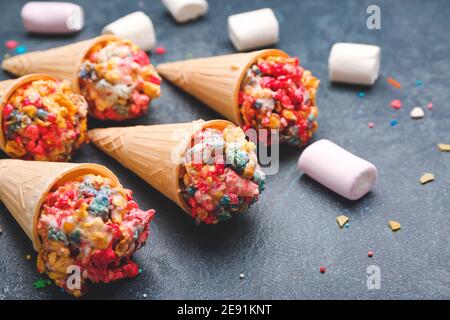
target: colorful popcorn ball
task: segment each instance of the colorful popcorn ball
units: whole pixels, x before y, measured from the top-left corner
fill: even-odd
[[[258,164],[254,143],[247,141],[241,128],[229,125],[223,131],[211,128],[206,128],[195,133],[191,147],[186,152],[180,172],[180,184],[184,199],[190,208],[192,216],[196,219],[197,223],[203,222],[209,224],[229,219],[233,215],[244,211],[257,201],[260,193],[264,190],[265,176]]]
[[[159,97],[161,80],[145,52],[129,41],[116,39],[98,43],[92,47],[81,66],[79,73],[80,90],[89,103],[89,112],[96,118],[108,120],[124,120],[138,117],[146,112],[152,99]]]
[[[74,296],[81,296],[86,292],[88,280],[93,283],[102,282],[106,283],[128,277],[135,277],[139,272],[138,266],[131,260],[132,254],[145,244],[149,231],[149,224],[154,215],[154,210],[142,211],[133,199],[131,191],[120,187],[114,187],[109,179],[98,175],[88,174],[72,180],[53,190],[48,193],[40,210],[37,228],[42,244],[38,257],[38,272],[47,273],[56,284]],[[81,276],[79,288],[75,287],[67,278],[71,275],[66,272],[74,266],[78,269]]]
[[[298,58],[275,56],[260,58],[248,70],[241,84],[238,100],[245,130],[249,128],[266,129],[278,129],[280,141],[297,146],[302,146],[306,144],[317,127],[316,119],[318,112],[315,97],[320,81],[312,75],[310,71],[304,70],[299,64]]]
[[[2,113],[2,128],[5,141],[5,152],[12,157],[28,160],[53,161],[68,161],[76,149],[86,141],[87,121],[87,103],[81,95],[74,94],[70,88],[70,84],[66,81],[61,82],[50,78],[44,78],[25,83],[14,91],[4,105]]]

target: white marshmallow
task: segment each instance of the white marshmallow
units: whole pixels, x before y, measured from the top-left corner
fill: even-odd
[[[206,0],[161,0],[176,21],[180,23],[186,22],[186,21],[195,19],[205,14],[208,10],[208,4]]]
[[[360,198],[370,191],[377,178],[377,170],[375,166],[369,162],[356,156],[328,140],[322,139],[308,146],[302,153],[299,159],[298,168],[309,176],[325,186],[344,197],[351,200],[356,200]]]
[[[152,21],[143,11],[136,11],[117,20],[109,24],[102,29],[102,34],[110,34],[130,40],[142,49],[146,51],[153,49],[156,44],[156,37]]]
[[[47,34],[62,34],[78,32],[84,27],[84,12],[81,6],[67,2],[28,2],[23,7],[21,11],[22,20],[25,28],[28,32]]]
[[[277,43],[279,38],[279,26],[278,21],[273,11],[269,8],[263,9],[236,14],[228,17],[228,31],[230,40],[238,51],[248,50],[270,45]]]
[[[337,43],[333,45],[330,53],[328,62],[329,64],[329,72],[330,80],[332,81],[364,85],[373,85],[379,76],[381,50],[379,46],[351,43]]]

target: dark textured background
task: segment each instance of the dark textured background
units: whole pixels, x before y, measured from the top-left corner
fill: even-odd
[[[183,25],[177,25],[158,0],[147,0],[143,10],[152,17],[160,45],[167,48],[167,55],[153,55],[153,63],[234,52],[227,34],[227,15],[268,6],[274,9],[280,23],[280,40],[277,47],[300,57],[303,64],[322,80],[318,96],[320,110],[319,127],[314,139],[327,138],[374,163],[379,169],[379,180],[373,191],[359,202],[349,202],[297,172],[296,165],[301,150],[285,147],[281,149],[280,170],[277,175],[268,177],[267,188],[260,200],[248,213],[216,226],[199,226],[179,208],[133,174],[90,145],[83,146],[74,158],[74,162],[94,162],[105,164],[115,172],[126,187],[132,188],[141,207],[157,209],[148,244],[135,255],[144,272],[138,278],[107,285],[92,286],[86,298],[141,299],[144,292],[151,299],[191,298],[195,299],[230,298],[314,298],[333,299],[450,298],[450,224],[450,155],[438,151],[436,143],[450,143],[450,112],[448,103],[450,96],[450,1],[239,1],[210,0],[210,10],[205,18]],[[0,238],[0,298],[40,299],[69,298],[54,285],[44,290],[33,289],[32,282],[40,277],[35,268],[35,256],[30,242],[4,206],[0,204],[0,224],[4,231]],[[13,38],[26,45],[29,50],[44,49],[96,36],[106,23],[139,9],[139,1],[78,1],[86,11],[86,27],[81,33],[71,37],[30,36],[25,33],[18,16],[24,1],[8,1],[0,0],[0,42]],[[382,47],[382,63],[380,79],[372,88],[364,89],[366,96],[362,99],[356,96],[362,88],[329,84],[327,61],[332,44],[339,41],[373,43]],[[149,115],[126,124],[152,124],[190,121],[198,118],[213,119],[220,116],[165,81],[162,88],[162,97],[152,103]],[[366,7],[372,3],[380,4],[382,14],[382,29],[371,31],[366,28]],[[381,290],[368,290],[366,286],[366,269],[371,263],[381,268]],[[435,108],[421,120],[414,121],[409,118],[409,110],[416,105],[424,106],[431,101]],[[334,218],[343,213],[351,218],[349,229],[339,229]],[[423,172],[434,172],[436,182],[423,186],[417,181]],[[386,76],[392,76],[404,85],[400,91],[386,84]],[[387,225],[389,219],[398,220],[403,226],[398,233],[391,232]],[[405,106],[397,112],[389,107],[391,99],[401,99]],[[394,116],[400,121],[397,127],[388,124]],[[96,121],[90,121],[90,127],[108,126]],[[424,81],[423,88],[414,86],[417,79]],[[318,272],[321,265],[328,267],[325,275]],[[375,129],[368,129],[367,122],[375,122]],[[33,261],[26,261],[25,254],[33,254]],[[367,258],[368,249],[374,252],[374,258]],[[245,273],[245,279],[238,279],[241,272]]]

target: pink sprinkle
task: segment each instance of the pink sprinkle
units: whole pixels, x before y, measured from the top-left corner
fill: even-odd
[[[368,124],[368,128],[373,128],[374,127],[374,123],[373,122],[369,122]]]
[[[155,53],[158,54],[165,54],[167,50],[163,47],[158,47],[155,49]]]
[[[17,41],[13,40],[9,40],[5,42],[5,44],[6,48],[10,49],[14,49],[20,44]]]
[[[326,272],[326,268],[323,266],[321,266],[319,270],[320,270],[320,273],[325,273]]]
[[[400,109],[402,106],[402,104],[401,100],[392,100],[391,103],[391,107],[395,109]]]
[[[373,257],[373,252],[372,251],[368,251],[368,257]]]
[[[427,108],[430,110],[434,109],[433,108],[433,104],[430,102],[429,104],[428,102]]]

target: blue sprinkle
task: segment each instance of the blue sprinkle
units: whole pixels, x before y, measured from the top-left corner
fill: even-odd
[[[27,50],[26,46],[22,45],[21,45],[17,47],[16,46],[15,53],[18,54],[22,54],[27,52]]]
[[[197,191],[195,187],[191,186],[187,189],[187,191],[190,196],[194,196],[196,191]]]
[[[362,92],[358,92],[357,96],[360,98],[363,98],[365,95],[365,93],[361,91]]]
[[[398,120],[394,119],[390,121],[390,125],[393,127],[397,125],[398,124]]]
[[[343,226],[346,228],[349,228],[349,223],[347,223]]]
[[[423,81],[421,80],[416,80],[415,85],[416,83],[416,87],[421,87],[423,85]]]

